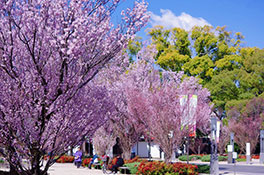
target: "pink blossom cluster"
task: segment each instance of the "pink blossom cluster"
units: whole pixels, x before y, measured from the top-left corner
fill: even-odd
[[[120,21],[119,25],[115,26],[111,21],[111,16],[121,0],[84,0],[80,1],[70,0],[6,0],[0,2],[0,107],[0,145],[4,146],[6,151],[2,153],[12,165],[16,172],[27,172],[20,162],[22,158],[29,159],[32,164],[29,169],[32,174],[40,174],[40,160],[45,153],[60,154],[66,151],[69,146],[74,146],[80,143],[85,136],[90,136],[113,115],[113,105],[107,89],[103,86],[99,87],[91,81],[95,78],[102,68],[118,55],[137,31],[145,25],[149,17],[145,1],[136,2],[130,13],[125,15],[127,20]],[[48,162],[44,170],[45,173],[53,162]]]

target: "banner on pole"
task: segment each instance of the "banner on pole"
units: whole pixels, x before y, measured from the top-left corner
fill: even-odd
[[[180,98],[180,104],[183,112],[182,115],[181,122],[181,126],[187,126],[189,130],[189,136],[191,137],[195,137],[196,135],[196,118],[195,116],[197,105],[198,100],[197,95],[188,95],[190,96],[185,95],[181,95]]]
[[[250,143],[246,143],[246,155],[250,156]]]
[[[216,135],[216,142],[219,143],[220,135],[220,130],[221,122],[219,121],[217,121]]]

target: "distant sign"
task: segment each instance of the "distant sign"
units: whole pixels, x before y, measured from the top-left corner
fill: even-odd
[[[250,143],[246,143],[246,155],[249,155],[250,157]]]
[[[217,121],[216,135],[216,140],[218,144],[219,142],[220,134],[220,130],[221,122],[219,121]]]
[[[233,152],[233,159],[237,159],[237,152]]]
[[[232,145],[228,145],[227,149],[228,147],[228,152],[233,152],[233,146]]]

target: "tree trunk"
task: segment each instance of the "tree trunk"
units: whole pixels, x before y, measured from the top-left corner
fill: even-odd
[[[122,156],[124,160],[130,160],[131,152],[131,148],[128,148],[124,149],[123,147],[123,156]]]
[[[41,169],[41,164],[40,166],[41,161],[41,157],[42,157],[40,152],[37,150],[35,150],[31,152],[34,152],[34,156],[31,163],[31,168],[32,166],[31,173],[33,175],[47,175],[47,172],[46,172],[42,170]]]
[[[16,168],[11,164],[9,165],[10,167],[10,172],[9,170],[10,175],[19,175],[19,173],[18,173]]]
[[[167,164],[171,161],[172,157],[172,151],[170,151],[166,152],[168,151],[164,152],[165,153],[164,158],[165,156],[165,163]]]

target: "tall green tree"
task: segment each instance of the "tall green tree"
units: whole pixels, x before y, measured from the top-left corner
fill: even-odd
[[[189,32],[179,28],[166,29],[161,26],[157,26],[149,30],[149,35],[151,36],[152,42],[155,45],[158,52],[155,58],[157,64],[166,70],[179,71],[184,71],[186,75],[190,76],[194,76],[198,77],[203,85],[207,84],[211,80],[214,75],[218,74],[223,70],[227,69],[231,70],[238,66],[241,60],[241,56],[239,54],[240,48],[241,50],[240,44],[243,37],[240,32],[233,35],[231,32],[226,31],[225,27],[218,27],[214,29],[210,26],[199,27],[195,27]]]
[[[216,107],[220,107],[224,109],[228,109],[233,106],[242,105],[251,99],[255,97],[264,96],[263,91],[264,93],[264,49],[250,48],[244,48],[240,50],[240,54],[235,57],[240,57],[239,64],[233,64],[233,68],[229,68],[225,68],[217,74],[213,76],[210,82],[205,85],[210,90],[211,94],[212,101],[213,101]],[[224,65],[227,67],[229,64],[222,64]]]

